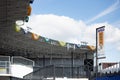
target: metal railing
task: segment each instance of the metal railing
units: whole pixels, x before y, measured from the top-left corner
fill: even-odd
[[[103,74],[107,73],[109,74],[110,73],[115,73],[116,71],[116,73],[120,71],[120,62],[118,62],[118,63],[114,65],[104,69],[100,69],[99,72],[101,73],[105,73]]]
[[[8,61],[0,61],[0,74],[10,74],[10,62]]]
[[[25,65],[31,67],[35,66],[34,65],[34,61],[31,60],[20,56],[14,56],[12,57],[11,58],[11,64],[16,64]]]
[[[8,56],[0,56],[0,75],[3,74],[10,74],[11,73],[10,68],[10,57]]]
[[[35,79],[46,80],[50,80],[48,79],[52,80],[56,80],[54,79],[59,77],[60,78],[68,77],[66,78],[87,78],[91,76],[93,72],[93,71],[88,70],[91,68],[89,66],[85,67],[87,66],[73,66],[75,67],[68,66],[70,67],[66,66],[68,67],[61,65],[62,66],[52,65],[48,65],[50,66],[40,67],[34,67],[34,71],[31,73],[23,77],[26,79],[34,80]]]
[[[13,70],[12,72],[13,69],[13,65],[19,65],[28,67],[32,69],[34,65],[34,61],[31,60],[23,57],[17,56],[9,57],[11,56],[0,56],[0,75],[12,75]],[[15,67],[14,66],[14,68],[15,68]]]

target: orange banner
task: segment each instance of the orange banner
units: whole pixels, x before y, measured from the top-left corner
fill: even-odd
[[[40,36],[36,34],[32,33],[32,39],[34,40],[38,40]]]
[[[27,15],[30,16],[31,14],[32,9],[30,5],[27,7]]]
[[[102,31],[100,32],[99,33],[99,45],[103,46],[104,44],[104,32]]]

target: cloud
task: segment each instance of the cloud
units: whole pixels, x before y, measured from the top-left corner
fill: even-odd
[[[118,0],[115,2],[115,3],[103,11],[91,19],[86,22],[87,23],[93,22],[94,21],[110,13],[114,11],[120,7],[119,4],[120,6],[120,1]]]
[[[117,49],[120,51],[120,44]]]
[[[78,21],[73,19],[69,17],[64,16],[60,16],[52,14],[48,14],[44,15],[33,15],[30,17],[30,21],[25,25],[27,26],[31,28],[32,28],[32,32],[39,34],[41,36],[42,36],[52,39],[60,41],[64,41],[67,42],[80,44],[81,41],[84,41],[89,43],[89,45],[95,45],[96,41],[96,28],[103,26],[105,26],[105,53],[107,58],[105,59],[111,61],[115,61],[115,59],[114,59],[112,54],[115,53],[114,56],[115,58],[119,60],[120,59],[115,57],[119,55],[120,54],[118,54],[120,50],[120,37],[119,32],[120,34],[120,29],[109,24],[107,22],[94,24],[89,25],[85,24],[86,23],[81,20]],[[113,58],[114,60],[111,59]]]
[[[88,43],[91,44],[95,45],[95,41],[96,37],[95,39],[96,32],[95,32],[97,27],[106,26],[105,29],[105,42],[110,43],[116,43],[120,41],[120,37],[119,32],[120,34],[120,29],[115,27],[114,27],[106,22],[104,23],[99,23],[95,24],[87,25],[82,20],[78,21],[68,17],[64,16],[59,16],[51,14],[48,14],[44,15],[32,15],[30,18],[30,20],[28,24],[26,25],[32,28],[32,31],[42,36],[53,39],[67,42],[76,43],[80,43],[82,41],[90,42]]]
[[[117,47],[117,49],[120,53],[120,43],[118,43],[116,45]],[[118,41],[120,42],[120,40]]]
[[[74,19],[67,17],[63,16],[59,16],[50,14],[47,15],[35,15],[31,16],[30,21],[28,25],[29,26],[33,29],[33,31],[41,35],[42,36],[44,36],[50,38],[54,38],[52,39],[67,41],[71,41],[71,39],[74,39],[75,41],[76,37],[78,37],[77,40],[80,41],[82,32],[83,32],[82,29],[83,31],[86,26],[84,23],[85,22],[79,21],[75,21]]]
[[[119,27],[120,29],[120,20],[117,20],[119,21],[115,21],[115,22],[111,24],[114,25],[115,27]]]

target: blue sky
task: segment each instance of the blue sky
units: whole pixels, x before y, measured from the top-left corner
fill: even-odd
[[[87,0],[35,0],[33,6],[32,4],[33,12],[33,13],[38,14],[54,14],[62,16],[65,15],[63,16],[68,16],[74,19],[79,20],[87,21],[91,19],[106,9],[109,8],[109,7],[117,2],[117,0],[91,0],[93,1]],[[118,15],[120,14],[120,10],[119,10],[112,12],[103,17],[100,18],[95,20],[95,21],[92,22],[103,22],[108,21],[110,24],[111,22],[114,23],[118,21],[119,21],[119,19]],[[120,2],[119,4],[119,9],[120,7]]]
[[[107,59],[101,60],[105,62],[111,61],[109,62],[116,62],[120,61],[120,19],[120,0],[34,0],[33,4],[31,4],[32,8],[32,14],[31,14],[29,22],[26,25],[32,28],[32,32],[36,33],[42,36],[43,36],[57,40],[61,40],[62,41],[75,43],[79,44],[81,41],[85,41],[89,43],[89,45],[95,45],[95,32],[96,28],[103,26],[105,26],[105,51],[104,51],[106,58]]]

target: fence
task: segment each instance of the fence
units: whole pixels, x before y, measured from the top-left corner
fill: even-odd
[[[14,64],[25,65],[31,67],[35,66],[34,65],[34,61],[31,60],[23,57],[18,56],[15,56],[11,57],[11,63]]]
[[[120,72],[120,62],[118,62],[118,63],[114,65],[104,69],[100,69],[99,72],[101,74],[112,74]]]
[[[64,78],[64,77],[67,77],[67,78],[86,78],[86,77],[90,77],[91,76],[91,74],[93,72],[89,71],[89,67],[88,70],[84,68],[87,68],[86,66],[73,66],[73,67],[70,67],[70,65],[64,66],[61,65],[61,66],[57,66],[57,65],[49,65],[49,66],[45,66],[45,67],[34,67],[34,72],[31,73],[25,76],[24,76],[25,79],[30,79],[30,80],[34,80],[35,79],[36,80],[36,79],[40,79],[40,80],[49,80],[50,79],[50,80],[55,80],[55,78],[58,78],[59,77],[59,78]],[[87,70],[86,72],[85,70]]]
[[[12,57],[8,56],[0,56],[0,75],[9,75],[17,77],[20,76],[18,77],[23,77],[20,75],[24,75],[23,76],[33,71],[34,61],[30,60],[31,59],[27,59],[23,57],[15,56]]]
[[[120,62],[112,66],[102,70],[103,73],[112,73],[120,71]]]

